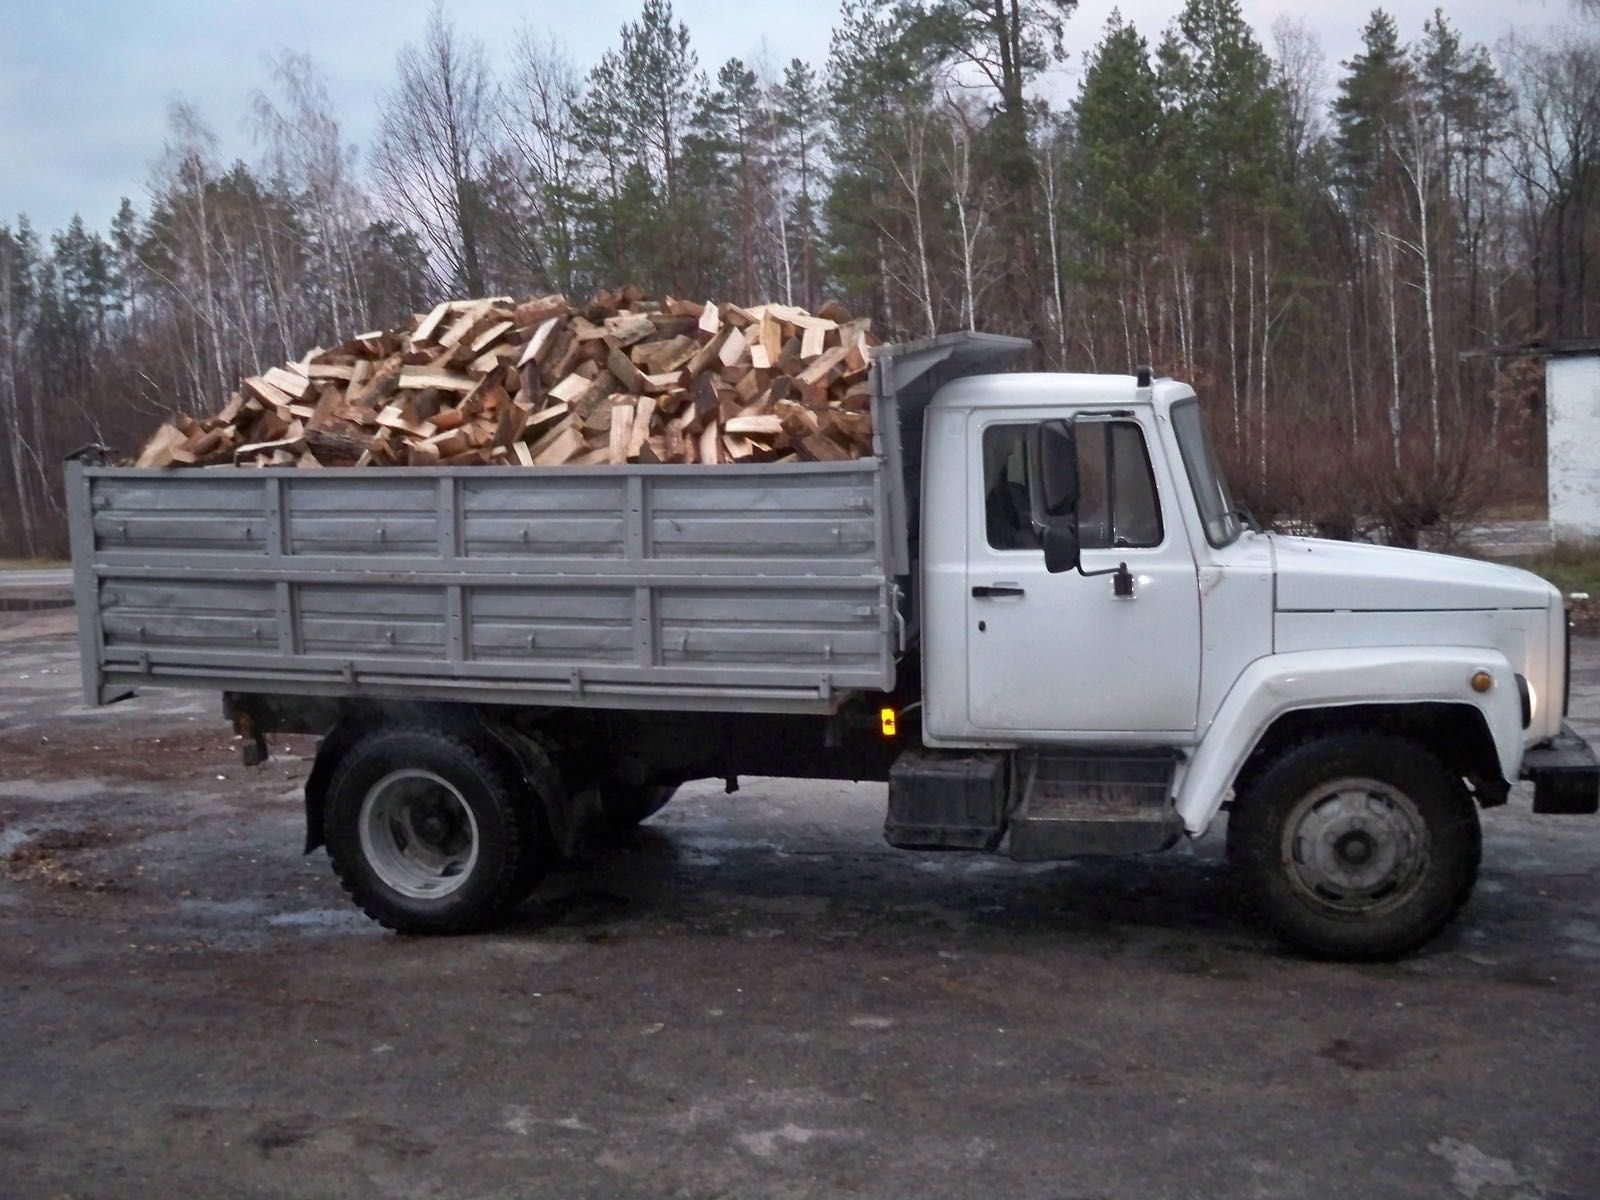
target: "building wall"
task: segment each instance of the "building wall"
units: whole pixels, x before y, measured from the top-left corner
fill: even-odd
[[[1600,537],[1600,354],[1550,357],[1545,365],[1548,448],[1548,484],[1550,520],[1555,537]]]

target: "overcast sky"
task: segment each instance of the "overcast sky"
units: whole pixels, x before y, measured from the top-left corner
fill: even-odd
[[[180,98],[194,103],[218,135],[226,157],[257,157],[244,123],[252,92],[266,83],[266,56],[283,47],[310,51],[328,77],[348,140],[364,145],[374,127],[377,99],[388,82],[398,47],[420,35],[428,14],[427,0],[0,0],[0,103],[8,116],[0,125],[0,223],[25,211],[39,228],[56,229],[77,212],[98,229],[107,226],[121,196],[129,194],[142,209],[151,165],[161,152],[168,104]],[[822,65],[836,2],[675,0],[703,65],[711,68],[732,55],[783,63],[796,55]],[[487,43],[494,64],[503,66],[515,29],[524,22],[552,31],[584,67],[615,41],[618,27],[638,13],[636,0],[450,0],[447,10],[462,29]],[[1280,14],[1301,18],[1322,42],[1331,78],[1355,47],[1368,5],[1312,0],[1244,0],[1245,13],[1270,47],[1270,26]],[[1571,18],[1569,0],[1453,0],[1442,6],[1467,39],[1493,43],[1514,27],[1533,32]],[[1044,82],[1054,95],[1069,95],[1084,51],[1094,43],[1115,0],[1084,0],[1067,26],[1071,59]],[[1120,8],[1152,41],[1179,8],[1181,0],[1120,0]],[[1388,0],[1405,36],[1414,37],[1438,0]]]

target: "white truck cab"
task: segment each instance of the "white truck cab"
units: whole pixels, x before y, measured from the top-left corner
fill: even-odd
[[[1434,932],[1467,895],[1479,852],[1473,804],[1498,805],[1521,775],[1537,779],[1536,811],[1594,811],[1597,774],[1592,754],[1563,724],[1568,666],[1566,613],[1558,590],[1526,571],[1449,556],[1261,532],[1233,502],[1189,385],[1141,376],[1010,374],[965,376],[940,388],[927,406],[922,482],[923,742],[937,751],[1036,750],[1020,774],[1010,836],[1018,857],[1057,857],[1075,844],[1106,845],[1105,806],[1121,802],[1130,816],[1116,849],[1151,848],[1205,832],[1225,806],[1234,809],[1230,845],[1256,877],[1263,905],[1289,939],[1315,951],[1352,955],[1397,953]]]

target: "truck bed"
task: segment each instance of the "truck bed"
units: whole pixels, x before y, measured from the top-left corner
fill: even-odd
[[[706,467],[271,469],[142,470],[69,464],[67,483],[86,695],[102,704],[141,686],[171,685],[261,693],[443,699],[488,703],[720,710],[831,712],[851,691],[892,688],[898,647],[889,472],[880,459],[855,462]]]

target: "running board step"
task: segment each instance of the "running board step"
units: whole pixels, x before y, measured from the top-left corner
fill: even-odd
[[[1009,855],[1020,861],[1048,861],[1084,855],[1124,855],[1164,850],[1179,841],[1184,828],[1169,800],[1175,762],[1171,756],[1133,755],[1069,755],[1038,753],[1018,758],[1019,802],[1009,822]]]

